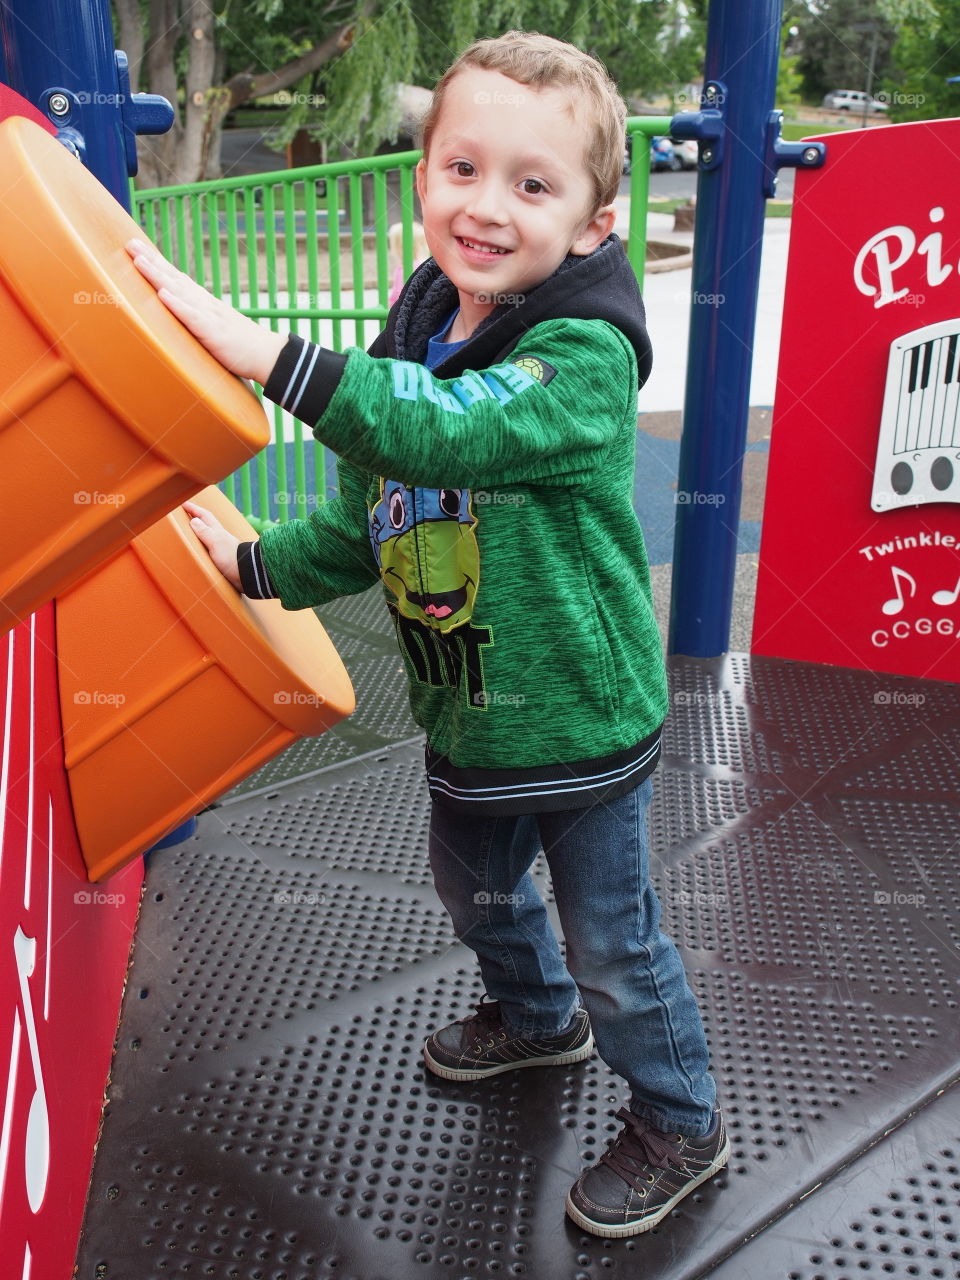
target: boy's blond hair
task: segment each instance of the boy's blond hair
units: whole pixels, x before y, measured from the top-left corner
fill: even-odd
[[[597,59],[568,43],[543,34],[513,30],[498,37],[478,40],[463,51],[436,84],[431,105],[422,122],[422,145],[426,155],[440,113],[446,88],[455,75],[467,65],[499,72],[519,83],[538,88],[562,88],[570,91],[573,111],[586,110],[592,135],[583,160],[594,187],[596,202],[593,211],[612,202],[618,190],[624,164],[626,107],[613,80]]]

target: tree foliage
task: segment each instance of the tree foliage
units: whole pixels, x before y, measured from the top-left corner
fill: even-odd
[[[947,83],[950,77],[960,76],[960,0],[914,0],[909,15],[910,21],[902,22],[892,56],[894,74],[890,85],[891,115],[896,120],[925,119],[960,116],[960,84]]]
[[[889,5],[880,0],[811,0],[810,4],[799,6],[795,17],[801,48],[797,61],[797,70],[802,78],[804,95],[808,100],[818,102],[829,91],[842,88],[866,89],[868,79],[872,79],[871,89],[875,92],[890,74],[891,53],[897,34]]]
[[[133,87],[165,95],[177,106],[177,122],[168,136],[140,140],[141,185],[188,182],[219,175],[220,131],[228,114],[246,103],[283,93],[286,106],[271,134],[280,148],[302,130],[327,144],[333,154],[368,154],[396,138],[402,116],[397,86],[415,84],[429,89],[461,49],[476,38],[518,28],[552,33],[596,54],[606,64],[627,100],[679,89],[702,76],[708,0],[535,0],[355,0],[113,0],[119,45],[129,54]],[[879,31],[876,84],[886,72],[894,33],[906,10],[917,18],[914,43],[903,43],[903,62],[916,77],[933,56],[929,42],[940,38],[939,10],[955,10],[960,0],[784,0],[783,37],[788,44],[781,59],[776,101],[781,107],[797,100],[799,78],[808,95],[865,83],[865,21],[876,23]]]
[[[473,39],[513,28],[542,30],[596,53],[607,64],[624,94],[647,93],[667,87],[689,76],[690,50],[670,42],[670,24],[679,0],[610,0],[599,6],[589,0],[469,0],[452,5],[436,0],[271,0],[113,0],[119,39],[130,55],[133,86],[166,95],[178,107],[178,122],[169,136],[141,141],[143,184],[190,181],[218,175],[220,129],[227,114],[245,102],[289,90],[289,106],[278,137],[281,143],[303,128],[343,153],[367,153],[395,137],[400,117],[397,86],[410,83],[430,88],[455,55]]]

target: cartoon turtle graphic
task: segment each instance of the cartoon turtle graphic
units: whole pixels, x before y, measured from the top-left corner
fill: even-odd
[[[479,550],[475,533],[477,520],[471,509],[471,494],[467,488],[428,489],[411,487],[397,481],[382,480],[379,500],[369,514],[370,537],[383,582],[396,597],[400,614],[445,633],[470,621],[479,579]]]

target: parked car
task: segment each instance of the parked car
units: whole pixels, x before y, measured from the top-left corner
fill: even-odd
[[[672,170],[677,170],[681,168],[681,162],[669,137],[659,136],[651,139],[650,152],[651,171]]]
[[[828,109],[863,113],[865,108],[870,113],[888,112],[888,105],[868,95],[864,92],[845,89],[829,92],[822,100],[822,106]]]
[[[699,162],[699,145],[696,139],[689,139],[679,140],[672,137],[671,141],[675,154],[679,161],[679,167],[686,170],[696,168]]]

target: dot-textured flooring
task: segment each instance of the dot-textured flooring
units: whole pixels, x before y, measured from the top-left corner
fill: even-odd
[[[956,1277],[960,1272],[960,1041],[958,1037],[960,798],[960,687],[750,657],[671,661],[672,703],[651,818],[654,880],[702,1010],[734,1153],[727,1169],[684,1201],[654,1233],[618,1242],[589,1238],[564,1218],[563,1197],[579,1170],[602,1153],[625,1088],[598,1058],[576,1067],[514,1071],[481,1084],[445,1084],[424,1072],[420,1045],[431,1029],[465,1014],[482,995],[471,954],[456,941],[429,880],[422,745],[405,712],[405,684],[382,629],[355,600],[323,614],[361,697],[356,720],[270,765],[203,817],[192,841],[152,855],[77,1269],[79,1280],[149,1280],[182,1276],[237,1280],[469,1280],[475,1276],[562,1280],[644,1276],[644,1280],[857,1280],[861,1277]],[[553,901],[542,858],[534,875],[547,901]]]

